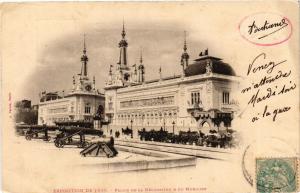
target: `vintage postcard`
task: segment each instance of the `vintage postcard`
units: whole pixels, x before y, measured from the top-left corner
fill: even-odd
[[[10,193],[129,193],[134,192],[157,193],[227,193],[255,192],[262,193],[285,192],[299,192],[299,6],[298,1],[232,1],[116,2],[60,2],[2,3],[1,10],[1,137],[2,191]]]

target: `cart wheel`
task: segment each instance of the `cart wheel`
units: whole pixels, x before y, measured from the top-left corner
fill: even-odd
[[[64,146],[64,141],[58,140],[55,142],[55,146],[59,148],[63,148]]]
[[[31,140],[32,138],[32,136],[31,135],[27,135],[25,136],[26,140]]]
[[[59,148],[59,143],[56,139],[54,142],[54,143],[57,148]]]
[[[51,137],[49,135],[48,137],[43,140],[46,141],[50,141],[51,139]]]
[[[56,140],[55,142],[55,146],[59,148],[61,148],[63,146],[61,141],[60,140]]]
[[[61,140],[59,142],[60,148],[63,148],[65,144],[65,142]]]

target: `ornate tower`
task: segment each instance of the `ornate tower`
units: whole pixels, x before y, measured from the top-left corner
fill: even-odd
[[[139,70],[138,77],[138,82],[144,82],[145,80],[144,73],[145,75],[145,68],[143,64],[143,60],[142,53],[141,51],[140,64],[138,67],[138,72]]]
[[[127,86],[131,85],[131,83],[135,82],[136,78],[135,71],[131,71],[134,70],[129,66],[127,54],[127,50],[128,44],[126,39],[125,38],[126,35],[124,21],[123,22],[123,26],[121,34],[122,38],[119,43],[120,53],[118,62],[114,69],[114,72],[112,72],[112,66],[110,66],[109,73],[109,78],[106,84],[106,88],[114,88]]]
[[[119,60],[118,64],[120,65],[120,69],[123,70],[128,70],[127,61],[127,50],[128,44],[125,38],[126,34],[124,25],[124,21],[123,23],[123,29],[121,34],[122,38],[120,42],[119,43],[120,53]]]
[[[81,76],[87,76],[87,66],[88,58],[86,54],[87,50],[86,51],[85,37],[85,33],[84,36],[84,45],[83,54],[81,58],[82,65],[81,72]]]
[[[86,92],[90,92],[93,88],[92,82],[89,80],[88,73],[87,65],[88,61],[86,45],[85,39],[85,35],[84,34],[83,47],[83,54],[81,57],[82,66],[81,67],[81,71],[77,76],[77,81],[75,81],[75,76],[73,79],[73,91],[75,92],[82,91]],[[95,81],[94,78],[93,81]]]
[[[183,73],[184,75],[184,70],[186,69],[188,65],[189,55],[187,52],[187,48],[186,37],[186,30],[184,33],[184,43],[183,52],[181,56],[181,64],[183,69]]]

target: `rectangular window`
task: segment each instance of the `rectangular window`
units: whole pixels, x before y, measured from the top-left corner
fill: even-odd
[[[113,110],[113,103],[111,102],[108,103],[108,108],[109,110]]]
[[[229,104],[229,92],[223,92],[223,104]]]
[[[197,94],[196,97],[198,105],[199,103],[200,105],[201,100],[200,102],[200,93],[199,92],[195,93]]]
[[[85,106],[85,114],[90,114],[91,108],[90,106]]]
[[[191,95],[191,103],[192,105],[197,104],[202,104],[202,102],[200,98],[200,92],[192,92]]]

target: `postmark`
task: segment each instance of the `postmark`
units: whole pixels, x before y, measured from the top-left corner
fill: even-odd
[[[256,188],[257,192],[261,193],[276,192],[293,192],[297,191],[297,182],[298,176],[297,178],[298,171],[297,158],[293,157],[294,158],[256,158]]]
[[[253,141],[246,146],[243,152],[241,162],[241,168],[245,179],[249,184],[251,186],[255,187],[255,181],[256,159],[258,158],[267,158],[278,157],[279,154],[280,156],[281,157],[286,158],[290,158],[297,157],[297,152],[294,148],[294,147],[284,140],[280,138],[274,137],[267,137],[263,139],[265,140],[259,142],[256,140]],[[264,150],[260,147],[265,147],[265,149]]]
[[[242,168],[243,174],[248,183],[252,186],[253,186],[253,179],[250,173],[246,167],[245,160],[245,158],[248,152],[250,147],[252,146],[250,145],[248,145],[245,150],[242,157]]]

